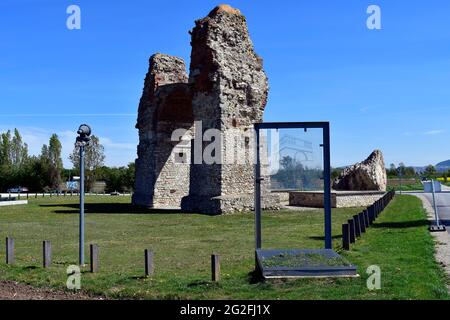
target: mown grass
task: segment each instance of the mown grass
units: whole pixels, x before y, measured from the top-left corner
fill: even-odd
[[[389,190],[402,191],[422,191],[423,189],[423,185],[419,182],[412,184],[407,184],[395,186],[389,186],[388,188]]]
[[[82,273],[82,289],[87,292],[118,298],[174,299],[186,298],[191,299],[447,299],[446,282],[442,269],[433,258],[434,247],[433,240],[427,230],[427,222],[420,201],[413,196],[397,196],[375,224],[352,248],[351,252],[344,252],[343,256],[358,267],[360,278],[344,279],[307,279],[259,283],[253,282],[251,272],[254,267],[254,220],[252,214],[246,213],[223,216],[214,216],[137,210],[129,205],[130,197],[87,197],[86,224],[86,254],[90,243],[97,243],[100,248],[100,272],[96,274]],[[66,281],[66,269],[68,265],[77,263],[78,251],[78,232],[77,197],[32,199],[27,206],[0,208],[0,237],[4,247],[4,238],[9,235],[15,239],[17,264],[13,266],[4,265],[4,250],[0,251],[0,279],[12,279],[38,286],[48,286],[64,289]],[[264,213],[263,221],[263,248],[321,248],[323,244],[323,213],[319,210],[301,212],[284,211]],[[333,209],[333,245],[340,252],[341,224],[360,209]],[[366,268],[371,265],[379,265],[382,272],[382,290],[369,291],[366,286]],[[155,251],[155,275],[150,278],[144,278],[143,252],[147,247]],[[216,284],[210,282],[210,253],[218,253],[221,257],[221,282]],[[41,268],[42,240],[52,240],[54,263],[50,269]]]

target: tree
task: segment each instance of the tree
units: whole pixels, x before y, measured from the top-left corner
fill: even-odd
[[[135,184],[135,162],[130,162],[132,163],[129,163],[125,173],[124,180],[124,185],[129,191],[134,190]]]
[[[48,170],[50,181],[50,187],[53,189],[59,189],[62,181],[61,177],[61,173],[63,169],[63,165],[61,155],[62,146],[57,135],[53,133],[50,138],[46,156],[47,156],[48,164],[49,165]]]
[[[22,185],[28,181],[22,178],[25,176],[24,167],[28,159],[28,148],[27,144],[23,142],[22,138],[18,130],[14,129],[14,135],[12,135],[10,130],[1,134],[0,145],[0,189],[4,190],[14,185]]]
[[[406,166],[405,165],[402,161],[399,165],[398,169],[397,169],[400,175],[400,176],[405,177]]]
[[[407,177],[411,178],[416,176],[416,170],[412,167],[405,167],[405,177]]]
[[[9,144],[10,146],[10,157],[11,157],[10,161],[12,164],[16,169],[23,165],[26,160],[27,160],[28,156],[28,148],[27,144],[22,141],[22,138],[17,128],[14,131],[14,135],[11,140]]]
[[[99,140],[99,138],[92,134],[90,143],[85,148],[85,158],[86,180],[86,185],[89,191],[91,189],[96,179],[96,173],[97,169],[103,166],[105,158],[104,149]],[[76,170],[79,168],[80,164],[79,147],[75,146],[73,151],[69,158],[73,165]]]
[[[436,174],[437,172],[434,166],[432,165],[428,165],[430,166],[427,166],[424,172],[425,177],[429,178],[427,179],[432,179],[436,177]]]
[[[11,132],[9,129],[6,133],[2,133],[1,138],[0,159],[0,165],[3,166],[8,167],[12,165],[12,160],[11,162],[12,157],[11,142]]]
[[[135,173],[135,163],[129,163],[127,167],[111,168],[105,167],[99,168],[98,173],[98,177],[106,182],[106,191],[109,192],[117,191],[120,192],[131,191],[134,189]]]
[[[332,168],[331,175],[331,179],[332,181],[336,179],[341,175],[342,171],[342,169],[338,168]]]
[[[390,163],[390,167],[387,171],[388,178],[389,177],[397,177],[398,175],[398,173],[396,165],[392,163],[391,165]]]
[[[21,171],[22,175],[18,179],[18,184],[28,187],[30,191],[38,192],[49,188],[50,180],[48,174],[48,166],[45,165],[41,157],[33,156],[29,157]]]

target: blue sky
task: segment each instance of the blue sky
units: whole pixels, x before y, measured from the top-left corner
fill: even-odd
[[[330,121],[332,126],[332,164],[338,166],[360,161],[376,148],[383,150],[387,164],[403,162],[409,165],[433,164],[450,158],[448,139],[450,124],[450,3],[446,0],[412,1],[313,0],[305,1],[229,0],[229,4],[240,9],[246,17],[256,50],[263,58],[271,89],[264,121]],[[220,2],[205,0],[180,1],[118,0],[113,1],[97,0],[1,0],[0,5],[0,131],[18,126],[33,153],[37,153],[53,131],[59,134],[63,143],[64,162],[68,166],[67,154],[71,151],[77,126],[85,121],[90,124],[105,146],[108,165],[124,165],[136,158],[137,131],[134,127],[137,110],[150,55],[159,52],[179,56],[189,62],[190,42],[188,32],[194,25],[194,20],[203,17]],[[81,7],[81,30],[67,30],[66,25],[66,9],[71,3]],[[367,30],[367,7],[371,4],[379,5],[382,13],[382,30]]]

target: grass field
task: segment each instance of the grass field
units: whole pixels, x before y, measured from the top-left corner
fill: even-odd
[[[87,292],[114,297],[161,299],[411,299],[448,299],[443,271],[433,258],[434,247],[432,239],[427,230],[427,222],[420,201],[414,197],[405,195],[396,197],[376,223],[350,251],[342,253],[348,260],[357,265],[360,278],[346,279],[307,279],[261,283],[253,283],[251,273],[254,267],[254,256],[253,215],[248,213],[221,216],[139,211],[129,205],[130,197],[87,197],[86,252],[88,243],[97,243],[100,248],[100,272],[96,274],[82,273],[82,289]],[[12,236],[15,240],[17,265],[9,266],[4,264],[4,249],[0,250],[0,279],[12,279],[37,286],[64,288],[66,280],[65,270],[68,265],[77,263],[78,251],[78,230],[77,197],[31,199],[28,206],[0,207],[0,237],[3,249],[5,236]],[[263,248],[321,248],[323,244],[323,217],[321,211],[314,210],[303,212],[284,211],[264,214],[263,223]],[[340,251],[341,224],[359,209],[334,209],[333,214],[333,232],[335,249]],[[371,265],[380,265],[382,273],[382,290],[369,292],[366,285],[367,276],[364,270]],[[221,254],[222,281],[217,284],[210,283],[210,253]],[[143,253],[146,248],[154,249],[155,253],[155,276],[144,279]],[[52,240],[54,265],[48,269],[41,268],[42,240]]]
[[[392,186],[388,186],[389,191],[390,190],[401,191],[422,191],[424,187],[423,186],[418,180],[416,183],[403,184],[400,186],[401,185]]]

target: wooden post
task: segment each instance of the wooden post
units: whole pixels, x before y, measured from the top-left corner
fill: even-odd
[[[342,227],[342,245],[344,250],[350,250],[350,231],[349,224],[343,224]]]
[[[355,228],[354,221],[355,220],[351,219],[349,220],[348,221],[349,228],[350,230],[349,234],[350,238],[350,243],[355,243],[356,239],[355,234]]]
[[[220,281],[220,259],[219,255],[214,254],[212,255],[211,256],[211,262],[212,280],[213,282],[217,282]]]
[[[99,264],[99,249],[97,244],[91,244],[90,247],[90,272],[92,273],[96,273],[98,272]]]
[[[358,214],[360,225],[361,233],[365,233],[366,231],[366,225],[365,221],[364,214],[365,213],[361,212]]]
[[[153,251],[146,249],[145,250],[145,276],[147,277],[153,275],[154,271],[154,255]]]
[[[49,241],[43,241],[43,267],[46,268],[50,267],[52,263],[52,257],[51,242]]]
[[[364,217],[366,224],[366,229],[370,227],[370,223],[369,212],[370,208],[366,210],[364,210]]]
[[[355,229],[355,237],[357,238],[361,236],[361,231],[359,217],[360,216],[357,215],[353,216],[353,217]]]
[[[7,237],[6,240],[6,264],[10,264],[10,265],[15,263],[14,246],[14,239]]]

